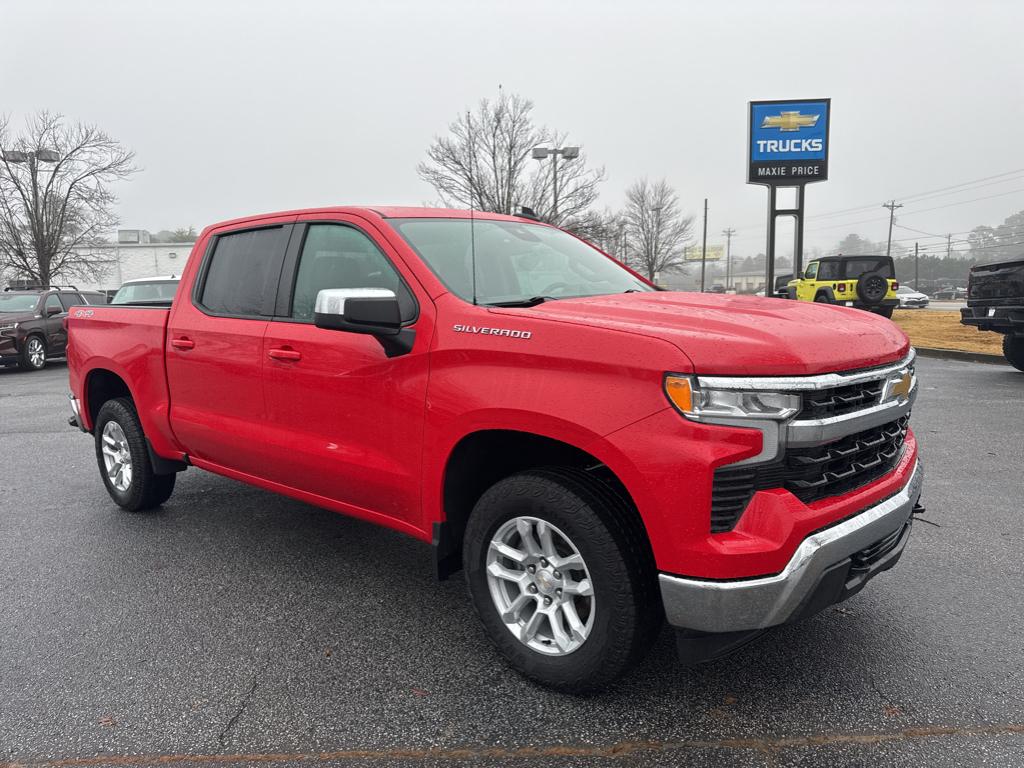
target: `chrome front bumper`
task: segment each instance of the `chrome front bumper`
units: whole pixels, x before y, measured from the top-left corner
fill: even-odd
[[[918,461],[907,485],[896,494],[842,522],[813,534],[804,540],[781,572],[771,576],[731,581],[704,580],[661,574],[659,580],[667,620],[672,626],[708,633],[721,633],[760,630],[808,615],[806,611],[829,572],[855,555],[904,529],[921,494],[923,470]],[[885,565],[865,574],[862,582],[894,563],[906,542],[906,531],[898,540]]]

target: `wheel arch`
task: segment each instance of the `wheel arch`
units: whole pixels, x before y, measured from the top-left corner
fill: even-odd
[[[82,412],[87,415],[88,421],[87,425],[90,429],[94,427],[97,415],[105,402],[120,397],[126,397],[135,402],[134,397],[126,381],[118,374],[111,370],[104,368],[94,368],[87,373],[83,389],[84,400]]]
[[[140,411],[136,397],[124,378],[114,371],[107,368],[97,367],[89,371],[85,378],[83,389],[84,401],[82,405],[83,416],[87,419],[86,424],[87,431],[94,431],[99,412],[105,403],[113,399],[124,398],[131,400],[139,415],[151,464],[156,474],[160,475],[177,473],[187,468],[187,463],[182,460],[167,458],[156,451],[153,445],[154,425],[147,423],[146,414]]]
[[[461,569],[462,541],[468,519],[477,501],[484,492],[496,482],[517,472],[544,467],[570,467],[584,471],[615,489],[625,502],[625,511],[630,523],[639,527],[644,539],[648,541],[646,528],[627,487],[613,470],[593,453],[570,443],[538,433],[508,429],[479,429],[464,435],[452,449],[444,466],[441,499],[441,519],[433,523],[433,541],[438,577],[444,579]]]
[[[815,300],[817,300],[819,296],[824,295],[831,302],[835,302],[836,300],[834,292],[831,287],[827,286],[819,287],[815,293]]]

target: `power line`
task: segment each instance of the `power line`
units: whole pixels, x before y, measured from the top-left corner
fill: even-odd
[[[1017,179],[1003,178],[1009,176],[1019,176],[1024,174],[1024,168],[1004,173],[986,177],[958,184],[918,193],[900,196],[899,199],[906,201],[920,202],[923,198],[934,196],[945,196],[941,193],[956,194],[948,190],[965,191],[962,187],[971,187],[975,185],[981,187],[1010,182]],[[812,218],[821,218],[872,209],[876,204],[872,204],[817,214],[813,214]],[[1002,179],[999,181],[990,181],[994,179]]]
[[[975,179],[944,187],[898,197],[906,202],[919,202],[930,197],[938,197],[971,190],[965,188],[990,186],[1017,180],[1017,178],[1006,178],[1021,176],[1024,172],[1024,168]],[[808,219],[816,219],[829,218],[849,213],[855,213],[873,209],[876,203],[869,204],[808,215]],[[761,224],[760,223],[741,226],[739,230],[750,229]],[[1007,192],[998,194],[1011,194]]]
[[[1018,193],[1024,192],[1024,188],[1017,189],[991,195],[965,200],[924,209],[908,211],[903,215],[911,215],[924,212],[942,209],[970,203]]]

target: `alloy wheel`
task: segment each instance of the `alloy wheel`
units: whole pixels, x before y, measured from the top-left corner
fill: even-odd
[[[593,628],[596,604],[590,573],[578,549],[564,532],[544,520],[533,517],[515,517],[502,524],[491,539],[486,556],[487,581],[494,605],[507,629],[521,642],[533,650],[547,655],[560,656],[574,652],[583,645]]]
[[[27,355],[30,363],[33,368],[42,368],[45,363],[45,348],[41,340],[33,336],[27,341]]]
[[[132,464],[130,450],[122,427],[115,421],[109,421],[104,427],[102,435],[102,452],[107,478],[112,486],[117,490],[123,492],[128,490],[132,481]]]

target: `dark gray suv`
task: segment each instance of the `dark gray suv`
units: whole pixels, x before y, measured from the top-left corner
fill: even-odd
[[[91,304],[106,304],[106,297],[100,292],[80,291],[73,287],[50,287],[24,290],[6,290],[0,293],[0,366],[17,364],[24,370],[41,370],[49,358],[64,356],[67,344],[67,333],[63,322],[70,307]]]

